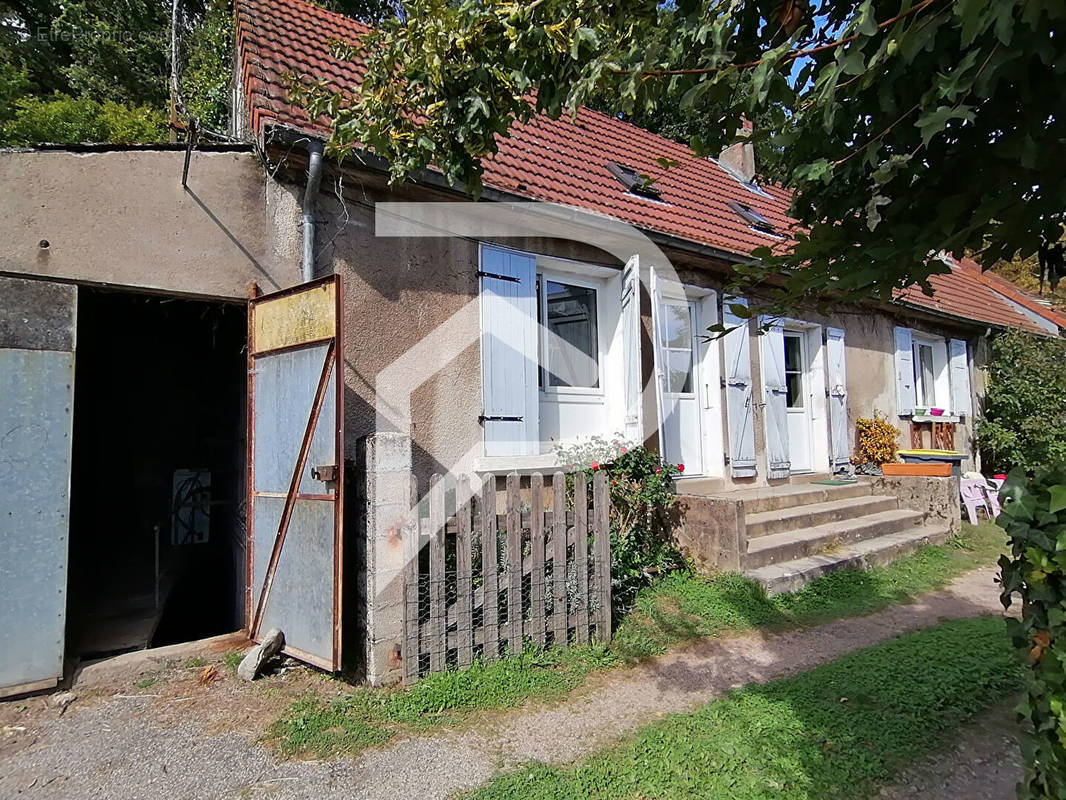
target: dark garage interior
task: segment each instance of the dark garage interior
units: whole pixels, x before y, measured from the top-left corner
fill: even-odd
[[[67,656],[83,660],[231,632],[244,626],[244,567],[246,341],[247,315],[245,306],[80,287],[76,355],[67,632]]]

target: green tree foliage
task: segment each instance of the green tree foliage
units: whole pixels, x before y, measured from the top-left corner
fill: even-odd
[[[557,117],[597,98],[612,96],[619,110],[641,118],[674,105],[685,115],[704,115],[690,142],[699,153],[713,153],[734,137],[744,116],[762,122],[754,137],[770,141],[777,159],[768,167],[795,189],[793,213],[801,222],[792,251],[783,257],[758,249],[752,278],[766,278],[766,268],[781,280],[769,298],[785,309],[831,290],[838,297],[890,297],[893,290],[948,268],[929,255],[941,251],[982,251],[987,261],[1036,251],[1040,232],[1057,224],[1066,190],[1066,160],[1049,157],[1062,150],[1066,131],[1059,98],[1066,65],[1061,29],[1066,7],[1060,0],[684,0],[667,4],[652,0],[545,0],[541,2],[410,0],[403,18],[389,19],[365,41],[369,72],[358,96],[302,94],[301,101],[333,114],[335,145],[361,141],[390,162],[394,179],[431,164],[477,193],[483,157],[494,152],[513,121],[541,112]],[[337,53],[352,56],[356,49],[340,44]]]
[[[69,61],[69,47],[67,43],[51,34],[52,21],[61,14],[61,3],[56,0],[0,0],[0,62],[9,65],[25,78],[27,89],[41,95],[50,94],[55,91],[69,91],[69,86],[63,68]]]
[[[319,4],[323,7],[369,24],[378,24],[387,19],[398,16],[403,8],[398,0],[323,0]]]
[[[991,342],[992,354],[987,366],[988,388],[984,403],[983,418],[976,432],[985,467],[1004,472],[1017,467],[1028,469],[1066,464],[1066,345],[1062,341],[1038,337],[1018,331],[1010,331],[996,336]]]
[[[188,50],[187,61],[181,76],[182,95],[189,113],[207,127],[218,132],[225,132],[228,125],[230,108],[231,63],[233,48],[233,16],[228,0],[213,0],[199,25],[188,38]]]
[[[120,143],[164,141],[168,138],[166,127],[158,123],[169,101],[171,0],[74,0],[65,3],[0,1],[0,143],[26,145],[41,143],[96,142],[106,141]],[[184,0],[179,18],[183,80],[182,88],[190,112],[212,129],[226,129],[232,50],[232,12],[228,0],[214,0],[206,10],[201,0]]]
[[[46,143],[109,142],[121,144],[161,141],[167,136],[167,117],[163,112],[145,107],[129,107],[110,101],[100,102],[58,94],[46,99],[23,97],[14,102],[14,118],[0,125],[0,143],[12,146],[30,146]]]
[[[1019,718],[1027,724],[1028,740],[1023,747],[1026,760],[1026,774],[1019,788],[1018,798],[1037,800],[1057,800],[1066,796],[1066,602],[1066,473],[1061,464],[1057,468],[1040,470],[1030,479],[1022,468],[1012,471],[1000,494],[1009,500],[997,522],[1010,537],[1011,555],[1000,558],[1003,605],[1010,608],[1015,592],[1023,598],[1021,620],[1007,618],[1012,638],[1017,648],[1026,656],[1031,668],[1027,684],[1027,695],[1019,708]]]
[[[169,4],[154,0],[128,0],[102,3],[89,0],[76,0],[65,5],[63,11],[52,23],[52,34],[70,43],[71,61],[64,69],[73,94],[99,101],[109,100],[128,105],[141,104],[164,108],[168,99],[169,41],[170,15]]]

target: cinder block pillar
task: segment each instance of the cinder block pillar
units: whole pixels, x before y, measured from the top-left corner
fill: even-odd
[[[411,444],[408,436],[397,433],[380,433],[366,436],[359,446],[365,470],[365,587],[366,636],[365,647],[365,676],[370,685],[380,685],[398,682],[402,677],[401,650],[404,606],[403,583],[404,555],[403,538],[404,523],[410,509],[411,483]]]

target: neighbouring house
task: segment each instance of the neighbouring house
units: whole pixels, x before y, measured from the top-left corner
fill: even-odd
[[[359,40],[365,26],[300,0],[236,0],[235,145],[54,147],[0,152],[0,225],[0,476],[0,694],[55,685],[65,662],[237,630],[284,629],[289,653],[331,671],[351,662],[375,683],[397,679],[406,657],[403,516],[410,507],[410,476],[550,472],[559,468],[553,447],[594,435],[644,442],[686,469],[678,484],[686,514],[678,535],[697,560],[750,573],[778,592],[828,568],[873,562],[947,535],[958,520],[953,482],[825,484],[851,463],[856,418],[882,414],[900,428],[900,446],[950,447],[975,468],[974,423],[982,392],[981,366],[989,333],[1011,327],[1053,335],[1048,318],[964,261],[932,279],[933,296],[907,289],[892,303],[869,303],[781,320],[742,320],[732,312],[759,299],[722,297],[731,269],[758,245],[780,242],[789,225],[787,189],[757,183],[752,148],[737,144],[712,160],[611,116],[585,110],[575,121],[538,118],[516,127],[485,166],[484,198],[475,204],[432,171],[390,188],[383,165],[365,152],[338,164],[322,157],[328,127],[286,101],[289,75],[340,88],[359,85],[360,67],[329,55],[331,39]],[[718,340],[701,334],[719,320],[736,328]]]

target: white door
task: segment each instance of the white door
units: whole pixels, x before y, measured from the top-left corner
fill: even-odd
[[[791,472],[810,472],[813,468],[811,441],[811,416],[809,382],[809,358],[806,346],[806,338],[802,333],[786,331],[784,335],[784,350],[786,397]]]
[[[704,474],[702,450],[701,410],[698,398],[699,377],[698,372],[699,334],[701,330],[697,303],[682,299],[663,299],[660,304],[659,327],[659,341],[662,364],[663,420],[662,429],[664,458],[672,463],[684,465],[684,476]]]

